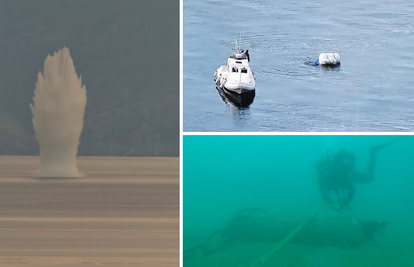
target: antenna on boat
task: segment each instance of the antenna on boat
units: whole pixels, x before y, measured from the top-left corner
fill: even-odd
[[[241,33],[239,34],[240,40],[239,44],[241,47]],[[240,47],[239,48],[240,50]]]
[[[235,37],[235,49],[234,47],[235,52],[236,52],[240,51],[241,39],[241,34],[236,34]]]

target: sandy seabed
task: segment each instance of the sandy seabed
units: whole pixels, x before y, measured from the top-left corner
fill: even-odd
[[[0,266],[142,266],[166,267],[179,265],[179,158],[87,157],[77,157],[77,167],[84,177],[74,178],[34,178],[40,162],[39,157],[23,156],[0,156]]]

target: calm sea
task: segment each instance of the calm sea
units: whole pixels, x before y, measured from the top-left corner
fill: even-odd
[[[400,0],[390,1],[383,0],[375,1],[283,1],[261,0],[211,0],[195,1],[183,0],[183,131],[197,132],[212,131],[358,131],[414,131],[414,54],[412,50],[414,41],[414,2]],[[242,48],[249,49],[252,69],[257,79],[256,97],[250,108],[238,108],[222,100],[213,82],[213,73],[219,65],[224,65],[234,45],[235,34],[242,34]],[[342,58],[342,64],[339,69],[329,70],[307,65],[306,62],[315,61],[321,52],[338,52]]]

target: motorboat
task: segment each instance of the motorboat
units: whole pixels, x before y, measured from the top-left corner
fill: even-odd
[[[235,47],[230,55],[227,60],[227,65],[223,65],[218,68],[217,69],[214,74],[214,80],[217,86],[218,87],[226,91],[240,95],[249,94],[251,95],[255,90],[255,78],[250,66],[248,51],[240,50],[239,43],[236,39],[235,43]]]

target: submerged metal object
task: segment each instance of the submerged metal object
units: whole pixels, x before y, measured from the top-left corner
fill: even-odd
[[[242,242],[271,242],[276,244],[282,241],[309,218],[306,216],[278,216],[272,215],[260,209],[243,209],[232,216],[222,229],[215,232],[202,244],[184,251],[184,259],[201,252],[206,254],[210,254],[220,250],[225,249],[234,244]],[[332,246],[342,248],[356,248],[364,243],[373,239],[375,235],[383,228],[389,224],[389,221],[377,220],[359,220],[351,215],[346,215],[339,213],[324,214],[317,215],[289,240],[290,243],[295,243],[313,246]]]

